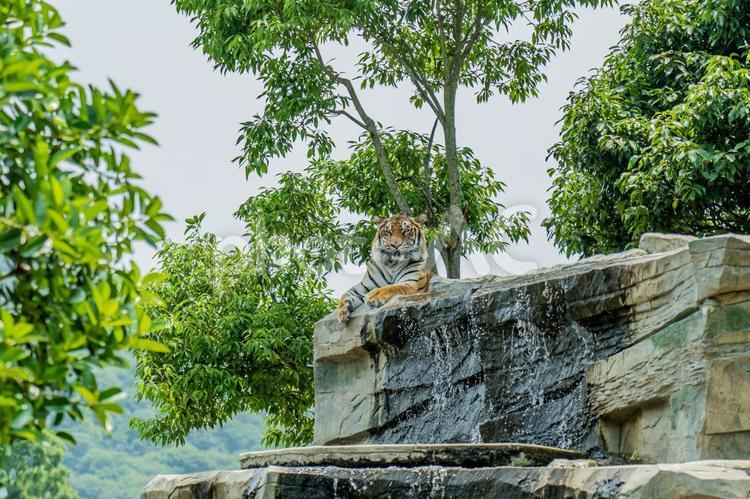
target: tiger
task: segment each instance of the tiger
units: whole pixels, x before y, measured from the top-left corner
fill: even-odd
[[[371,220],[378,224],[377,233],[371,245],[371,254],[366,266],[366,273],[361,282],[350,289],[340,297],[337,309],[337,318],[342,323],[348,323],[352,311],[364,302],[373,307],[380,307],[393,297],[399,295],[408,295],[427,292],[432,273],[429,268],[426,239],[421,226],[427,221],[427,215],[420,215],[415,218],[400,214],[386,218],[376,215]]]

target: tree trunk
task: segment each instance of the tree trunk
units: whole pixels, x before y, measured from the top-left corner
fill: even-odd
[[[460,277],[460,268],[461,254],[460,249],[456,249],[455,247],[445,246],[439,250],[439,252],[446,268],[447,278],[456,279]]]
[[[434,274],[438,274],[436,262],[436,248],[434,244],[429,244],[427,250],[427,262],[429,270]]]
[[[445,261],[448,278],[460,278],[460,262],[462,242],[462,235],[465,225],[463,209],[462,189],[458,163],[455,116],[457,81],[451,76],[446,83],[444,93],[444,105],[445,119],[443,126],[445,145],[447,176],[449,191],[449,199],[448,220],[450,232],[446,246],[447,260]]]
[[[446,250],[447,256],[446,262],[446,267],[447,277],[452,279],[456,279],[460,278],[461,269],[460,264],[461,254],[460,247],[451,247]]]

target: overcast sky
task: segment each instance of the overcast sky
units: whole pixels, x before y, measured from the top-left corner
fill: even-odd
[[[148,146],[131,155],[147,189],[161,196],[166,209],[178,222],[168,225],[169,238],[181,240],[185,218],[204,211],[208,213],[203,228],[223,236],[242,234],[242,225],[231,216],[239,204],[263,185],[272,185],[274,174],[289,169],[300,170],[305,167],[304,151],[298,149],[290,157],[274,162],[268,176],[246,180],[243,171],[231,160],[239,153],[235,143],[240,122],[263,110],[257,98],[261,88],[251,75],[220,75],[200,52],[189,47],[195,32],[188,19],[177,14],[167,0],[56,0],[74,48],[63,53],[79,69],[78,80],[104,86],[107,78],[141,93],[141,108],[157,112],[160,117],[150,131],[160,143],[159,147]],[[600,64],[626,21],[617,9],[582,11],[575,27],[571,50],[558,56],[546,69],[550,81],[541,88],[541,97],[516,106],[500,97],[478,106],[469,91],[463,91],[458,104],[458,144],[471,147],[483,163],[494,168],[497,177],[508,184],[500,201],[507,206],[531,206],[537,210],[530,242],[512,246],[507,255],[488,260],[473,258],[465,273],[513,273],[566,261],[548,240],[539,223],[549,213],[545,202],[550,183],[546,170],[552,165],[545,161],[548,148],[556,142],[560,107],[578,79]],[[367,93],[363,100],[377,121],[398,128],[428,132],[433,120],[427,112],[411,109],[408,103],[409,87]],[[346,142],[356,137],[360,132],[346,120],[335,121],[332,133],[338,144],[337,156],[346,155]],[[350,64],[354,55],[330,50],[326,57],[336,57],[336,64]],[[142,248],[136,258],[147,267],[151,261],[151,251]],[[338,291],[351,280],[351,276],[338,277],[331,284]]]

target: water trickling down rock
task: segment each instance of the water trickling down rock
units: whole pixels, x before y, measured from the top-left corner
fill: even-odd
[[[698,240],[681,236],[646,235],[639,249],[585,260],[517,277],[489,277],[463,281],[437,280],[429,295],[400,298],[377,310],[361,309],[346,328],[330,316],[316,327],[316,443],[521,442],[575,449],[595,453],[624,450],[612,444],[620,428],[627,428],[627,417],[654,403],[645,392],[615,410],[602,412],[597,389],[614,384],[627,392],[627,385],[587,378],[589,368],[622,352],[631,356],[674,324],[681,324],[694,314],[707,313],[714,303],[750,308],[750,240],[745,236],[720,236]],[[670,458],[667,451],[656,452],[655,459],[722,457],[722,453],[696,449]],[[697,368],[694,384],[706,382],[706,370]],[[739,340],[732,352],[745,352],[749,343]]]

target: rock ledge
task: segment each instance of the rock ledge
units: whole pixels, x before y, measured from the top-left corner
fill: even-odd
[[[690,499],[701,498],[746,499],[750,493],[750,461],[703,461],[679,464],[612,466],[576,468],[526,467],[507,467],[465,468],[432,466],[403,468],[397,467],[352,469],[336,467],[268,467],[229,472],[212,472],[189,475],[163,475],[152,480],[143,492],[142,499],[330,499],[404,498],[409,497],[455,499],[494,497],[506,499],[528,499],[544,497],[607,499]]]
[[[294,467],[321,466],[353,467],[357,468],[393,466],[413,467],[431,465],[451,466],[467,468],[512,465],[545,465],[556,459],[575,459],[584,457],[583,453],[537,445],[496,443],[497,444],[462,444],[382,445],[318,446],[243,453],[240,457],[241,468],[261,468],[271,466],[290,466]]]

